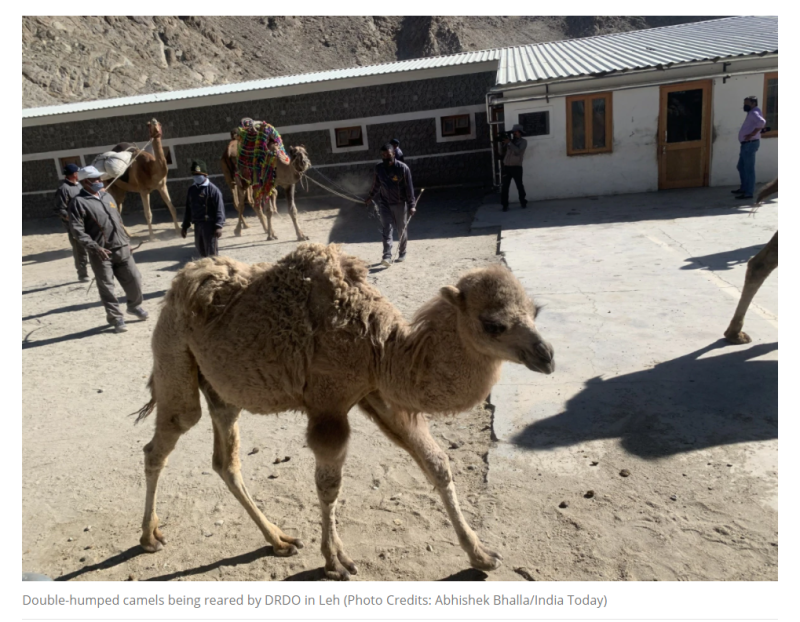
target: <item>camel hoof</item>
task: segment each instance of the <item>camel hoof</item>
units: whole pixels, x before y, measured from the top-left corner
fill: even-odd
[[[238,229],[238,228],[234,230],[234,235],[237,237],[241,237],[242,233],[241,229]]]
[[[740,332],[736,333],[725,333],[724,337],[728,343],[735,345],[742,345],[747,344],[752,342],[751,337],[741,330]]]
[[[502,555],[483,546],[478,552],[478,554],[470,557],[470,562],[472,567],[484,571],[491,571],[496,569],[502,564]]]
[[[298,236],[298,241],[306,241],[310,240],[310,237],[304,234],[302,236]]]
[[[276,557],[288,557],[293,556],[298,554],[298,549],[294,544],[283,543],[283,546],[277,546],[273,545],[274,553]]]
[[[163,543],[156,539],[149,540],[143,537],[140,541],[140,544],[144,550],[149,553],[156,553],[164,548]]]
[[[275,235],[271,235],[273,236],[268,235],[268,241],[276,240],[279,238]]]

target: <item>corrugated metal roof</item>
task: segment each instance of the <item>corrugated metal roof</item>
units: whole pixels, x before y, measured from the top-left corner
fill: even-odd
[[[520,83],[592,75],[608,72],[649,68],[661,65],[778,52],[778,17],[732,17],[680,25],[508,48],[502,49],[497,81],[498,86]]]
[[[22,109],[22,119],[118,107],[227,94],[343,79],[470,64],[500,60],[500,49],[491,49],[444,56],[408,60],[382,64],[270,78],[252,81],[177,91],[165,92],[127,97],[34,108]]]

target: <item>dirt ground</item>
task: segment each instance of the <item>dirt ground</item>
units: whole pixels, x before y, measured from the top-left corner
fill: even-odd
[[[241,420],[243,474],[252,496],[267,517],[290,534],[302,537],[306,545],[297,557],[276,559],[251,520],[211,468],[212,432],[207,416],[180,440],[160,481],[158,513],[169,544],[159,554],[145,554],[138,546],[144,499],[142,446],[151,439],[153,419],[135,427],[130,415],[149,399],[145,384],[151,365],[149,341],[159,303],[176,271],[193,257],[193,244],[173,237],[166,212],[156,212],[158,240],[144,244],[134,253],[143,277],[149,322],[130,321],[128,333],[117,335],[106,328],[96,289],[77,283],[65,235],[54,222],[26,224],[23,229],[23,395],[22,570],[67,580],[312,580],[321,579],[320,528],[311,452],[304,446],[304,416],[291,413],[265,418],[244,413]],[[719,530],[698,535],[691,549],[665,559],[660,554],[687,519],[658,504],[642,503],[659,483],[657,467],[651,477],[628,478],[624,508],[615,509],[602,497],[603,512],[573,499],[569,513],[558,511],[563,463],[548,470],[548,451],[536,454],[537,475],[527,491],[517,478],[490,477],[489,451],[497,449],[492,408],[481,406],[459,416],[432,420],[433,435],[448,453],[464,515],[488,547],[504,554],[504,565],[488,575],[470,568],[440,501],[415,463],[356,410],[351,413],[352,436],[338,515],[339,534],[360,571],[355,580],[608,580],[649,578],[637,572],[625,573],[625,557],[650,558],[655,578],[764,580],[777,578],[777,532],[772,520],[741,504],[741,490],[695,510],[718,519]],[[470,223],[483,198],[474,192],[428,193],[412,223],[408,262],[386,269],[373,268],[370,278],[407,317],[466,269],[499,261],[497,233],[470,234]],[[342,202],[309,200],[299,203],[303,228],[313,241],[344,243],[345,250],[375,264],[381,258],[378,224],[366,216],[363,208]],[[231,216],[220,252],[246,262],[274,261],[297,246],[290,221],[279,203],[278,242],[267,242],[254,216],[241,238],[233,238]],[[685,575],[691,557],[712,560],[706,576]],[[685,491],[711,489],[702,477],[686,482]],[[625,531],[629,540],[618,542],[620,520],[642,528]],[[134,235],[144,236],[143,221],[125,218]],[[717,509],[728,503],[732,512],[722,516]]]

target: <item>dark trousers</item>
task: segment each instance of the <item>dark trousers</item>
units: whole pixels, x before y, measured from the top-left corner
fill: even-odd
[[[383,259],[390,259],[392,255],[393,236],[393,232],[396,231],[399,239],[399,255],[403,257],[406,253],[408,237],[407,230],[407,212],[406,203],[401,204],[381,205],[380,210],[382,224],[383,254]]]
[[[760,140],[740,143],[740,152],[737,167],[740,177],[740,190],[747,195],[754,195],[756,179],[755,169],[756,153],[760,146]]]
[[[106,315],[109,320],[118,320],[124,318],[115,294],[114,278],[116,278],[126,295],[127,308],[132,309],[141,305],[143,301],[143,295],[141,285],[141,276],[135,264],[131,253],[130,246],[127,245],[110,251],[112,256],[108,259],[102,259],[95,253],[89,254],[89,260],[94,273],[101,300],[106,310]]]
[[[62,221],[63,226],[68,235],[68,238],[71,245],[74,263],[77,272],[78,278],[88,277],[88,257],[87,252],[83,246],[79,243],[75,237],[71,227],[68,223]]]
[[[526,198],[526,194],[522,180],[523,172],[522,166],[507,166],[503,165],[502,171],[501,203],[503,207],[507,207],[509,202],[508,196],[512,179],[514,180],[518,192],[520,204],[524,207],[527,203]]]
[[[215,223],[211,222],[193,222],[196,249],[200,257],[218,256],[218,245],[215,233],[217,228]]]

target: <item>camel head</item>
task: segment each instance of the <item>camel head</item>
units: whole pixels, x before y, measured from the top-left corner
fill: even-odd
[[[290,146],[288,149],[292,165],[296,172],[301,174],[306,172],[311,166],[311,162],[304,145],[299,146]]]
[[[456,309],[459,333],[466,343],[482,354],[524,365],[531,370],[547,374],[553,373],[555,367],[553,347],[541,336],[534,323],[539,309],[528,296],[519,280],[506,267],[498,266],[474,270],[464,275],[455,286],[446,286],[440,290],[442,297]]]
[[[161,138],[162,136],[162,130],[161,125],[155,118],[148,122],[148,127],[151,140],[152,139]]]

